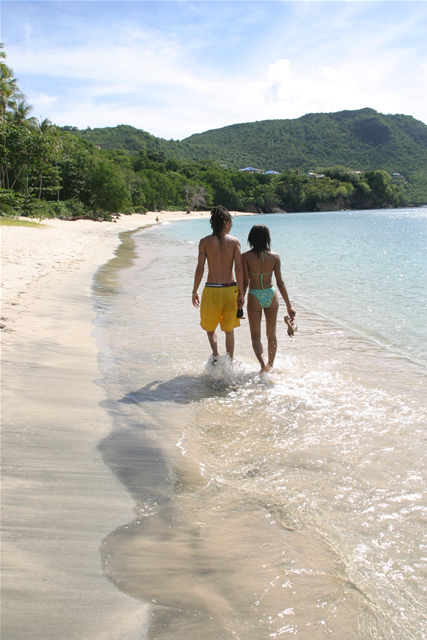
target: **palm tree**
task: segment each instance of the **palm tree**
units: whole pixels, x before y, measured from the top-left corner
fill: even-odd
[[[1,60],[6,59],[6,53],[7,52],[3,51],[4,45],[3,43],[0,43],[0,67],[3,69],[3,67],[6,67],[5,62],[4,64]]]
[[[17,85],[13,72],[3,61],[6,57],[6,53],[2,50],[4,45],[0,42],[0,121],[3,131],[3,154],[1,172],[1,186],[5,186],[9,188],[8,172],[6,154],[7,150],[6,139],[6,113],[16,105],[17,101],[22,95]]]
[[[26,126],[32,126],[36,125],[36,118],[29,115],[33,110],[33,107],[27,103],[23,98],[22,100],[18,100],[16,104],[12,107],[12,111],[9,112],[9,116],[10,122],[19,126],[25,125]]]
[[[4,124],[7,109],[12,109],[16,104],[18,99],[22,97],[22,95],[17,85],[17,81],[12,70],[3,61],[6,57],[6,53],[1,50],[4,45],[0,43],[0,94],[1,112],[2,124]]]
[[[38,130],[39,128],[40,135],[49,135],[49,134],[52,130],[53,126],[51,121],[50,120],[46,118],[42,120],[40,117],[40,121],[37,124]]]

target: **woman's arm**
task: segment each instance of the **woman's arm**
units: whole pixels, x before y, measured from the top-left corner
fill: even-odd
[[[249,270],[246,257],[246,253],[243,253],[242,256],[243,276],[243,292],[245,297],[248,288],[249,282]]]
[[[281,264],[280,257],[281,256],[277,255],[277,260],[274,269],[274,273],[276,280],[277,286],[285,302],[289,316],[292,320],[295,317],[296,313],[292,308],[289,298],[285,283],[284,283],[281,272]]]

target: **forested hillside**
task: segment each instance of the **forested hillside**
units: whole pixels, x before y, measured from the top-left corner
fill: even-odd
[[[160,151],[167,158],[173,157],[194,162],[204,161],[210,159],[234,169],[239,169],[249,166],[266,171],[271,169],[280,173],[292,169],[320,173],[326,168],[338,165],[361,171],[384,170],[391,174],[393,181],[406,192],[408,199],[413,202],[427,202],[427,125],[410,116],[381,114],[372,109],[328,113],[309,114],[295,120],[272,120],[234,125],[193,135],[181,141],[165,140],[152,136],[146,132],[124,125],[113,128],[79,130],[73,129],[74,133],[106,149],[123,149],[132,153]]]
[[[427,169],[427,126],[411,117],[403,115],[382,115],[370,108],[356,111],[345,111],[334,113],[309,114],[294,120],[272,120],[236,125],[195,135],[184,140],[182,144],[188,145],[200,155],[208,155],[219,161],[255,166],[265,169],[272,169],[281,172],[294,167],[309,171],[336,165],[344,165],[357,170],[372,170],[383,169],[392,173],[402,171],[416,171],[422,166]],[[234,158],[229,156],[233,149]]]

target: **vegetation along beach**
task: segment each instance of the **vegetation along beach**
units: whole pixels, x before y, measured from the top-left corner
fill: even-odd
[[[181,141],[166,141],[129,126],[122,126],[81,130],[72,126],[58,127],[48,119],[37,119],[21,91],[3,49],[1,65],[2,117],[0,211],[3,215],[38,217],[110,219],[112,214],[165,209],[203,210],[219,204],[236,211],[258,213],[366,209],[422,204],[427,202],[427,125],[409,116],[381,114],[370,108],[335,113],[311,114],[292,120],[279,120],[235,125],[195,135]]]
[[[109,93],[125,95],[136,91],[135,64],[122,65],[120,83],[108,90],[104,76],[96,97],[83,100],[95,79],[77,89],[77,75],[63,83],[81,99],[80,112],[70,107],[58,123],[34,110],[23,88],[54,114],[62,85],[55,96],[31,84],[28,71],[22,86],[8,61],[7,44],[0,49],[0,180],[2,392],[2,638],[13,640],[263,640],[290,636],[302,640],[427,640],[426,437],[427,125],[417,118],[356,100],[340,101],[339,108],[293,113],[270,108],[289,87],[290,106],[306,81],[292,84],[294,70],[283,57],[270,64],[262,89],[265,118],[200,127],[199,112],[213,118],[210,101],[225,110],[237,76],[197,108],[173,84],[183,81],[203,94],[208,84],[160,65],[152,82],[143,79],[144,93],[155,85],[155,110],[167,121],[158,83],[166,72],[178,122],[190,117],[195,133],[167,139],[140,128],[123,108],[123,120],[104,117]],[[227,227],[247,252],[249,233],[254,224],[269,226],[272,251],[277,252],[298,329],[289,336],[284,301],[280,301],[274,367],[262,373],[253,352],[246,310],[235,333],[234,359],[225,354],[221,335],[219,356],[213,361],[191,294],[200,239],[210,234],[210,210],[221,204],[233,215]],[[69,12],[75,26],[81,5],[89,13],[90,39],[100,47],[103,26],[92,33],[98,3],[4,3],[5,33],[20,28],[12,5],[21,4],[34,21],[37,11]],[[162,3],[162,21],[189,9],[200,17],[209,4],[209,23],[218,11],[246,9],[245,23],[260,25],[263,3],[202,3]],[[168,65],[178,55],[177,34],[170,31],[130,31],[130,16],[125,37],[149,39],[151,50],[133,58],[149,66],[165,40]],[[270,3],[278,13],[294,6],[299,28],[310,29],[306,4],[315,16],[315,37],[322,38],[320,3]],[[59,47],[44,58],[62,69],[91,63],[73,41],[72,63]],[[235,22],[233,13],[217,23],[228,32],[220,46],[230,67]],[[147,7],[157,16],[158,3],[121,3],[129,14]],[[203,76],[218,78],[209,66],[215,48],[202,33],[210,48]],[[85,125],[73,118],[85,110],[98,118]],[[94,57],[113,75],[111,63],[99,50]],[[343,77],[326,64],[317,77]],[[234,100],[252,102],[248,83]],[[10,49],[22,69],[26,62],[16,46]],[[24,19],[28,43],[40,27],[30,28]],[[112,23],[122,36],[120,15]],[[118,3],[100,3],[107,13]],[[314,95],[330,91],[316,84]],[[125,49],[113,47],[120,61]]]

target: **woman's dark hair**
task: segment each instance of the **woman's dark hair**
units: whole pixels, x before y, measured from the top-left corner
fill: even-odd
[[[253,251],[259,256],[262,251],[270,251],[271,240],[270,233],[268,227],[262,224],[258,224],[253,226],[249,233],[248,238],[248,243]]]
[[[228,210],[222,205],[218,205],[213,208],[211,212],[210,223],[212,228],[213,234],[219,237],[225,226],[226,222],[232,222],[232,217]]]

